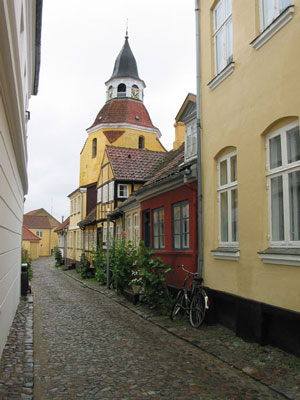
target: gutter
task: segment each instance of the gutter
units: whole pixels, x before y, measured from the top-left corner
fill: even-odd
[[[201,106],[200,95],[201,97],[200,80],[200,27],[199,22],[200,10],[198,4],[199,0],[195,0],[195,15],[196,37],[196,95],[197,127],[197,195],[198,217],[198,260],[197,271],[200,277],[203,278],[203,225],[202,202],[202,176],[201,143],[201,125],[200,118],[201,112],[200,110]]]

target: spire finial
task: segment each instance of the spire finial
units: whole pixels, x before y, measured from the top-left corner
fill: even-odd
[[[127,17],[126,24],[126,32],[125,39],[127,40],[129,38],[128,33],[128,19]]]

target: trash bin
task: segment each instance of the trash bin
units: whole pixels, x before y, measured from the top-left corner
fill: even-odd
[[[26,263],[22,263],[21,266],[21,296],[26,296],[29,290],[29,281],[28,268],[28,264]]]

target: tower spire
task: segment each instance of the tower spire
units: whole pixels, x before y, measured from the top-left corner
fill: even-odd
[[[126,32],[125,39],[127,40],[129,38],[128,33],[128,19],[127,17],[126,24]]]

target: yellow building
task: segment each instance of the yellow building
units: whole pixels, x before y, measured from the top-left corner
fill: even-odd
[[[271,343],[300,354],[299,326],[300,322],[300,142],[299,134],[300,94],[300,0],[256,0],[250,1],[230,0],[198,1],[200,36],[200,110],[201,126],[203,186],[204,280],[213,302],[211,316],[235,330],[237,334],[248,339]]]
[[[105,164],[106,160],[105,150],[114,147],[132,149],[145,152],[151,150],[153,154],[164,153],[165,149],[160,141],[161,133],[152,123],[150,116],[143,102],[145,83],[139,76],[136,61],[129,45],[128,36],[126,36],[124,44],[116,60],[111,78],[106,83],[106,102],[97,115],[95,120],[87,131],[88,135],[80,155],[80,166],[79,187],[69,195],[70,201],[70,222],[68,235],[67,254],[68,261],[79,262],[82,251],[91,252],[93,248],[103,240],[103,220],[107,216],[107,207],[111,210],[125,199],[138,187],[138,183],[124,182],[115,183],[116,200],[104,201],[96,211],[97,202],[96,195],[96,184],[98,184],[98,195],[102,188],[105,196],[106,182],[109,186],[110,193],[112,193],[112,181],[117,179]],[[83,208],[80,212],[78,206],[79,197]],[[80,191],[87,189],[86,193],[81,196]],[[113,227],[110,231],[113,235]]]
[[[40,254],[40,243],[41,239],[30,231],[27,227],[23,225],[22,232],[22,250],[26,250],[28,253],[29,258],[32,260],[39,258]]]
[[[58,241],[58,237],[54,231],[60,224],[58,221],[45,210],[42,208],[37,210],[31,211],[24,215],[23,222],[24,224],[30,231],[41,239],[39,245],[40,247],[39,256],[49,256],[53,254],[54,249],[57,245]]]
[[[97,217],[99,237],[102,237],[102,242],[106,244],[107,226],[107,217],[139,188],[144,183],[154,170],[158,163],[162,161],[165,157],[167,153],[151,151],[146,149],[141,149],[111,146],[106,146],[106,150],[104,155],[98,182],[97,187]],[[111,225],[111,236],[115,236],[120,239],[121,232],[125,232],[127,241],[138,243],[140,235],[139,205],[135,203],[133,207],[126,206],[126,215],[124,219],[118,219],[115,223],[115,231]],[[116,214],[113,219],[120,215]],[[124,215],[124,209],[121,214]]]

